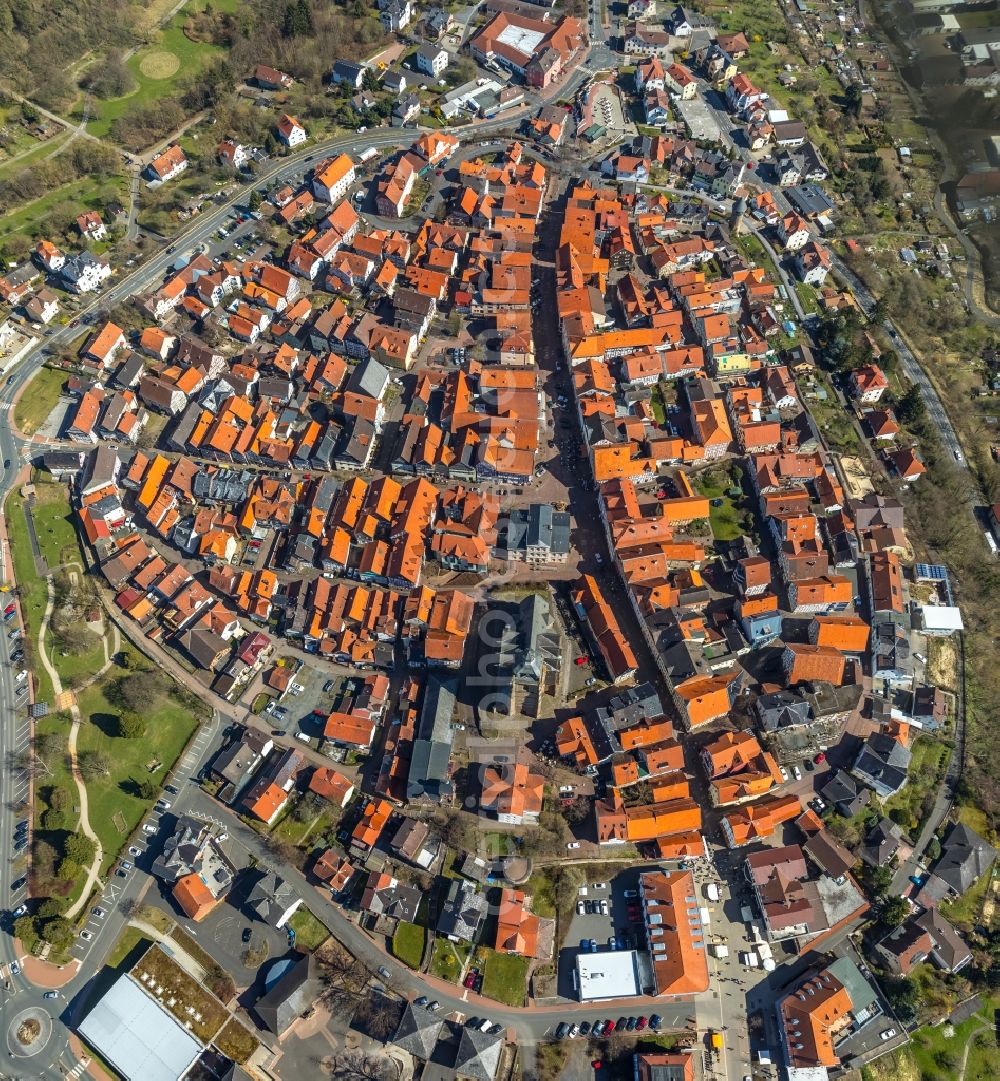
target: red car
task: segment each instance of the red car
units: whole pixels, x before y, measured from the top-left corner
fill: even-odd
[[[471,973],[464,978],[463,984],[465,988],[470,989],[474,986],[475,980],[475,975]]]
[[[637,1020],[635,1028],[636,1031],[642,1031],[646,1026],[647,1022],[647,1018],[644,1016],[640,1016]]]
[[[815,755],[813,762],[817,764],[821,764],[826,760],[826,756],[824,752],[820,752]]]
[[[604,1035],[609,1034],[615,1031],[616,1026],[614,1021],[610,1019],[606,1021],[604,1031]]]
[[[577,656],[574,662],[577,666],[581,666],[587,663],[587,656]]]
[[[593,1060],[591,1064],[594,1070],[600,1070],[602,1067],[602,1060]]]
[[[661,499],[665,499],[667,494],[665,489],[661,488],[656,490],[656,494],[657,498]]]
[[[15,604],[11,602],[4,610],[4,615],[8,615],[15,611]]]

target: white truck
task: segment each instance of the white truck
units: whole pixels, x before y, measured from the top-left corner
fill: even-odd
[[[375,147],[369,147],[360,153],[359,160],[362,163],[369,161],[376,156],[378,152]]]

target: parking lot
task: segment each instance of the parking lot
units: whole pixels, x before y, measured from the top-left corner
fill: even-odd
[[[304,664],[295,673],[285,693],[274,700],[274,708],[265,707],[264,715],[276,732],[292,736],[301,731],[315,738],[322,732],[323,723],[319,715],[324,717],[337,708],[337,702],[343,695],[350,677]]]
[[[633,949],[643,947],[642,922],[629,916],[638,916],[638,896],[626,896],[637,889],[638,871],[629,870],[608,881],[588,882],[581,890],[576,903],[576,909],[559,956],[559,992],[566,997],[575,998],[573,975],[577,955],[581,952],[599,952],[617,949]]]

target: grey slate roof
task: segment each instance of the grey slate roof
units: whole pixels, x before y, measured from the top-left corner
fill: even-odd
[[[448,767],[454,735],[450,725],[455,707],[458,684],[453,680],[446,681],[431,677],[427,680],[417,733],[412,746],[410,767],[407,784],[407,798],[411,800],[425,795],[435,797],[450,791],[451,783],[448,774]]]
[[[475,942],[486,915],[487,907],[486,895],[477,890],[473,884],[453,878],[449,884],[447,895],[438,921],[437,930],[440,935],[453,936],[467,942]]]
[[[876,732],[869,737],[859,754],[853,766],[853,772],[865,782],[871,784],[880,795],[891,795],[898,791],[905,785],[912,753],[909,747],[881,732]]]
[[[354,368],[347,383],[346,389],[351,392],[368,396],[377,400],[381,398],[390,380],[389,369],[373,358],[368,358]]]
[[[946,883],[956,894],[962,894],[972,887],[989,868],[997,857],[997,850],[966,825],[959,823],[953,827],[942,847],[942,855],[932,869],[932,875]]]
[[[282,1035],[294,1021],[312,1007],[319,991],[318,966],[312,953],[301,954],[295,963],[255,1004],[254,1011],[268,1030],[278,1036]]]
[[[429,1059],[437,1043],[444,1024],[443,1018],[424,1008],[408,1003],[404,1010],[398,1029],[392,1039],[392,1043],[418,1058]]]
[[[780,691],[759,696],[755,704],[755,709],[758,720],[764,731],[771,732],[784,728],[807,725],[811,718],[811,710],[809,704],[800,695],[788,690]]]
[[[861,846],[859,854],[864,861],[870,865],[875,867],[887,865],[903,843],[901,829],[888,818],[882,818],[866,837]]]
[[[839,811],[847,817],[851,817],[870,801],[870,795],[867,789],[860,788],[855,779],[843,770],[838,770],[824,786],[821,790],[822,797],[829,803],[836,805]]]
[[[502,1035],[491,1035],[472,1028],[463,1028],[454,1066],[457,1075],[472,1078],[476,1081],[493,1081],[498,1069],[504,1043]]]

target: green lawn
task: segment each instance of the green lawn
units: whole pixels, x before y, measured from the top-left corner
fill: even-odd
[[[296,933],[296,946],[309,952],[313,952],[330,937],[330,932],[306,907],[300,906],[289,920],[289,924]]]
[[[14,423],[26,436],[34,434],[56,406],[66,379],[66,373],[56,369],[44,367],[39,369],[23,392],[14,409]]]
[[[62,128],[48,140],[39,142],[29,136],[25,143],[14,148],[10,148],[10,158],[0,162],[0,176],[11,174],[36,163],[41,159],[54,152],[59,145],[66,141],[69,135],[68,130]],[[22,156],[15,157],[18,153]]]
[[[136,80],[138,86],[132,93],[119,98],[94,103],[94,116],[88,124],[88,132],[102,138],[109,133],[112,122],[134,105],[145,106],[171,94],[178,82],[205,68],[213,58],[224,54],[223,48],[207,43],[193,42],[184,35],[183,26],[187,16],[182,8],[163,30],[156,41],[136,51],[126,63]],[[143,61],[158,53],[172,53],[179,61],[178,69],[165,77],[155,78],[142,73]],[[216,3],[214,7],[225,8],[224,4]]]
[[[134,781],[149,779],[160,785],[198,724],[192,711],[168,694],[163,694],[148,717],[145,736],[134,740],[108,735],[118,710],[104,697],[108,682],[107,677],[80,693],[78,703],[83,719],[78,741],[78,751],[97,751],[106,755],[110,763],[109,775],[87,783],[90,822],[101,841],[104,852],[103,868],[110,866],[129,833],[138,825],[151,803],[140,798],[135,791]],[[112,820],[116,812],[121,812],[127,830],[122,834]],[[141,666],[138,654],[131,654],[131,671]],[[121,673],[113,668],[108,674],[112,679]]]
[[[795,282],[795,289],[802,307],[806,314],[819,313],[819,305],[816,291],[811,285],[804,282]]]
[[[710,524],[713,536],[718,541],[730,541],[744,535],[748,532],[744,525],[744,516],[737,502],[726,492],[730,485],[728,476],[723,483],[713,483],[710,474],[703,474],[697,478],[694,486],[697,491],[711,501],[723,500],[720,506],[710,505]]]
[[[38,575],[31,549],[21,494],[15,490],[8,498],[5,509],[14,573],[17,584],[24,624],[26,656],[35,678],[38,700],[52,702],[54,695],[51,680],[37,658],[30,664],[37,650],[38,633],[47,603],[47,581]],[[64,561],[79,560],[80,554],[65,487],[51,483],[36,483],[33,518],[40,551],[51,567]],[[56,669],[62,672],[61,663],[67,659],[57,657]]]
[[[442,979],[453,982],[457,981],[471,951],[471,947],[465,943],[454,943],[443,937],[436,937],[433,944],[429,968],[430,974]]]
[[[426,934],[426,929],[413,923],[400,922],[392,941],[392,951],[394,956],[413,969],[419,969],[423,956]]]
[[[502,954],[484,947],[481,952],[485,957],[485,967],[483,983],[483,995],[513,1007],[523,1007],[526,991],[526,984],[530,959],[516,955]]]
[[[323,805],[318,815],[312,816],[305,822],[301,822],[291,813],[286,813],[274,827],[272,834],[296,846],[311,850],[319,839],[329,832],[339,819],[338,809],[327,803]]]
[[[141,942],[151,943],[144,933],[134,926],[127,925],[112,948],[105,963],[108,967],[115,968],[122,964],[134,948]]]
[[[46,232],[44,227],[48,215],[61,202],[72,203],[77,213],[91,209],[102,209],[110,200],[125,200],[127,194],[123,177],[107,178],[89,177],[73,181],[58,187],[42,196],[0,217],[0,239],[16,232],[24,232],[30,236],[38,236]]]
[[[910,1063],[917,1071],[916,1076],[923,1078],[952,1077],[957,1076],[957,1066],[951,1062],[960,1063],[964,1047],[974,1032],[986,1025],[992,1046],[983,1049],[972,1046],[965,1076],[970,1081],[984,1081],[1000,1076],[1000,1056],[992,1032],[992,1012],[998,1001],[987,996],[983,1010],[954,1028],[954,1035],[945,1035],[946,1030],[951,1031],[946,1025],[921,1027],[913,1033],[911,1045],[882,1061],[889,1067],[887,1071],[879,1070],[878,1077],[914,1077],[914,1071],[905,1069]]]
[[[910,821],[901,823],[902,828],[914,836],[918,833],[923,821],[922,806],[924,799],[938,788],[940,776],[946,765],[950,749],[947,743],[928,735],[919,735],[913,744],[911,761],[908,773],[908,782],[900,792],[885,801],[884,808],[888,815],[894,810],[904,812],[909,816]]]
[[[991,881],[991,875],[987,874],[982,876],[976,884],[963,895],[954,901],[944,902],[940,905],[940,911],[948,920],[963,929],[971,929],[978,920],[984,898]]]
[[[532,910],[539,916],[545,918],[553,918],[556,914],[556,899],[553,884],[543,868],[535,872],[525,887],[526,894],[532,898]]]

